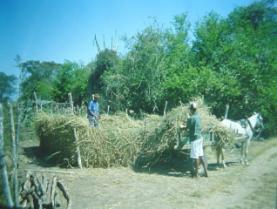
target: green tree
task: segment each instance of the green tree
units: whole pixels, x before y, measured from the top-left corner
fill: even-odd
[[[228,47],[228,43],[232,41],[230,37],[227,25],[225,20],[221,18],[217,13],[211,12],[206,16],[196,25],[195,34],[195,40],[193,41],[192,50],[194,64],[202,66],[210,66],[213,70],[217,71],[221,71],[223,69],[222,66],[228,58],[229,51],[232,50]]]
[[[68,93],[71,92],[72,94],[73,100],[75,104],[81,105],[83,101],[85,101],[87,97],[87,91],[88,81],[90,70],[86,67],[82,65],[73,62],[67,61],[63,64],[62,64],[55,77],[55,79],[53,83],[53,96],[54,100],[60,102],[64,102],[68,100]]]
[[[190,26],[186,19],[187,18],[185,14],[174,17],[171,28],[166,31],[166,56],[165,60],[166,70],[166,75],[162,87],[164,93],[163,100],[169,100],[169,106],[175,106],[179,104],[179,101],[183,101],[188,99],[193,93],[190,87],[196,85],[189,81],[193,76],[197,74],[197,70],[191,68],[190,57],[190,47],[188,43],[188,32]]]
[[[245,115],[249,115],[253,110],[262,111],[262,114],[266,116],[266,118],[272,122],[272,120],[268,118],[272,109],[268,109],[268,103],[271,103],[271,107],[277,105],[271,102],[275,101],[265,89],[271,89],[275,82],[277,77],[276,66],[276,61],[275,57],[277,52],[276,50],[277,38],[272,34],[276,33],[276,9],[274,13],[273,5],[269,4],[265,1],[256,2],[246,7],[240,7],[234,10],[229,16],[227,20],[230,33],[233,38],[233,42],[228,45],[233,49],[231,54],[230,52],[228,61],[226,65],[230,70],[232,75],[236,77],[240,85],[241,93],[236,102],[235,105],[240,107],[240,109],[243,110]],[[233,110],[234,116],[241,117],[240,110]]]
[[[109,49],[103,49],[105,50],[99,52],[96,57],[95,66],[92,70],[90,77],[89,84],[89,89],[90,93],[95,92],[101,92],[106,87],[103,85],[103,81],[102,76],[105,72],[110,71],[112,71],[117,64],[118,64],[120,59],[116,52],[116,51]]]
[[[276,115],[276,105],[274,97],[268,90],[272,90],[272,86],[275,86],[276,80],[276,36],[273,35],[276,33],[276,10],[273,5],[268,1],[260,1],[245,7],[238,7],[225,19],[220,18],[213,13],[204,18],[196,28],[196,39],[193,43],[192,52],[194,60],[193,64],[196,66],[207,66],[212,70],[217,73],[217,80],[221,83],[219,91],[214,91],[216,96],[206,95],[210,101],[214,101],[214,112],[218,115],[223,115],[223,111],[225,103],[230,103],[231,107],[230,112],[230,117],[235,118],[240,118],[248,116],[254,111],[261,111],[271,123],[276,124],[276,119],[273,119],[272,113]],[[274,130],[270,128],[270,133]]]
[[[151,112],[158,109],[160,99],[162,96],[161,84],[164,79],[164,69],[165,65],[164,62],[165,58],[164,53],[165,48],[164,45],[164,34],[160,28],[155,25],[151,25],[131,38],[129,39],[125,39],[128,50],[127,54],[122,58],[115,56],[113,56],[104,51],[108,56],[97,56],[96,69],[93,73],[94,78],[99,69],[105,69],[100,71],[101,73],[101,79],[97,83],[97,78],[95,84],[100,83],[102,91],[106,96],[108,101],[112,103],[112,109],[123,110],[126,108],[130,108],[138,112],[141,110]],[[100,65],[100,63],[108,63],[112,63],[109,65]]]
[[[165,52],[164,33],[159,26],[152,25],[148,27],[129,40],[128,41],[129,47],[129,51],[127,55],[123,61],[123,76],[127,79],[128,91],[128,97],[126,106],[131,108],[136,111],[143,110],[149,112],[157,111],[160,105],[163,92],[161,88],[161,85],[165,78]]]
[[[12,96],[13,96],[16,91],[16,86],[15,88],[17,77],[13,75],[8,75],[2,72],[0,72],[0,103],[6,102],[6,101],[10,100]]]
[[[58,71],[61,65],[53,62],[46,62],[34,61],[30,60],[32,61],[27,61],[19,64],[18,66],[20,67],[21,71],[21,75],[22,75],[20,87],[21,87],[21,98],[19,99],[25,100],[32,99],[33,97],[33,93],[36,92],[38,96],[39,97],[46,100],[51,100],[52,98],[53,86],[53,82]]]

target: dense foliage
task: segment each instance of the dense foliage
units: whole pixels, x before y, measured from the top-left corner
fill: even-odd
[[[119,55],[115,50],[105,49],[99,52],[94,60],[86,66],[70,62],[60,64],[49,62],[28,61],[20,64],[23,76],[21,84],[21,99],[25,100],[31,98],[35,90],[42,99],[61,101],[66,101],[68,92],[72,92],[75,104],[80,104],[86,101],[93,91],[101,94],[101,105],[103,112],[109,104],[112,111],[131,109],[137,112],[162,113],[167,100],[168,108],[175,107],[180,102],[186,102],[194,97],[203,96],[208,104],[212,109],[213,113],[220,117],[224,115],[225,105],[230,103],[230,111],[229,118],[238,119],[248,116],[254,111],[260,111],[265,118],[267,133],[276,135],[277,118],[277,67],[276,62],[277,30],[275,1],[263,0],[244,7],[239,7],[230,13],[228,17],[224,18],[213,12],[202,18],[195,27],[193,40],[189,40],[188,34],[190,27],[185,14],[177,16],[173,19],[171,27],[165,28],[155,22],[132,37],[126,39],[127,51],[124,55]]]
[[[6,102],[11,99],[11,97],[16,91],[15,85],[17,80],[16,76],[12,75],[8,75],[2,72],[0,72],[0,103],[5,102]]]

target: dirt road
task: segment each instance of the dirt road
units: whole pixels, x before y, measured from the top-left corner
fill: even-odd
[[[238,150],[231,152],[229,151],[226,158],[229,166],[226,168],[215,169],[214,165],[215,163],[214,154],[208,151],[209,169],[209,178],[201,177],[196,179],[192,179],[183,173],[172,170],[167,170],[159,172],[136,172],[129,168],[91,169],[65,169],[39,166],[32,163],[24,168],[24,170],[31,170],[40,173],[56,174],[68,186],[72,204],[71,209],[142,209],[186,209],[259,209],[276,209],[277,193],[277,138],[260,142],[252,142],[250,146],[249,160],[250,166],[244,166],[237,163],[239,158]]]

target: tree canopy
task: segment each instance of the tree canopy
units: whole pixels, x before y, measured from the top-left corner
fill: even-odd
[[[212,112],[219,117],[223,116],[226,104],[231,105],[229,118],[238,119],[248,116],[254,111],[261,112],[267,124],[267,133],[276,134],[277,116],[277,67],[276,63],[277,29],[275,1],[267,0],[262,0],[243,7],[236,7],[225,19],[212,11],[200,20],[194,29],[194,37],[190,40],[188,34],[191,29],[186,14],[175,16],[170,26],[166,28],[155,21],[147,27],[130,38],[125,39],[127,52],[122,55],[111,49],[100,50],[95,59],[86,66],[68,61],[61,64],[51,62],[27,61],[19,65],[22,71],[23,79],[21,83],[22,99],[29,99],[35,90],[41,98],[59,101],[67,100],[67,92],[72,92],[75,103],[80,104],[86,100],[93,91],[101,94],[103,110],[109,104],[114,111],[132,109],[136,112],[162,113],[166,100],[169,108],[177,105],[181,102],[186,102],[196,97],[202,96],[211,108]]]
[[[13,96],[16,91],[16,87],[15,87],[17,79],[16,76],[12,75],[8,75],[2,72],[0,72],[0,103],[6,102],[6,101],[10,100],[12,96]]]

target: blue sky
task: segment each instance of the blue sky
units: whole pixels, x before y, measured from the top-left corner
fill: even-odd
[[[151,23],[153,16],[161,24],[168,26],[175,16],[184,13],[188,14],[188,21],[193,25],[209,12],[213,10],[225,18],[236,6],[244,6],[253,2],[253,0],[0,0],[0,71],[5,73],[18,75],[19,71],[15,66],[14,58],[17,54],[20,55],[23,61],[30,60],[53,61],[61,63],[65,60],[80,62],[85,64],[94,59],[97,51],[93,40],[95,34],[101,46],[104,39],[107,46],[109,46],[112,38],[117,41],[119,47],[119,51],[122,51],[124,43],[120,41],[122,36],[131,37]]]

